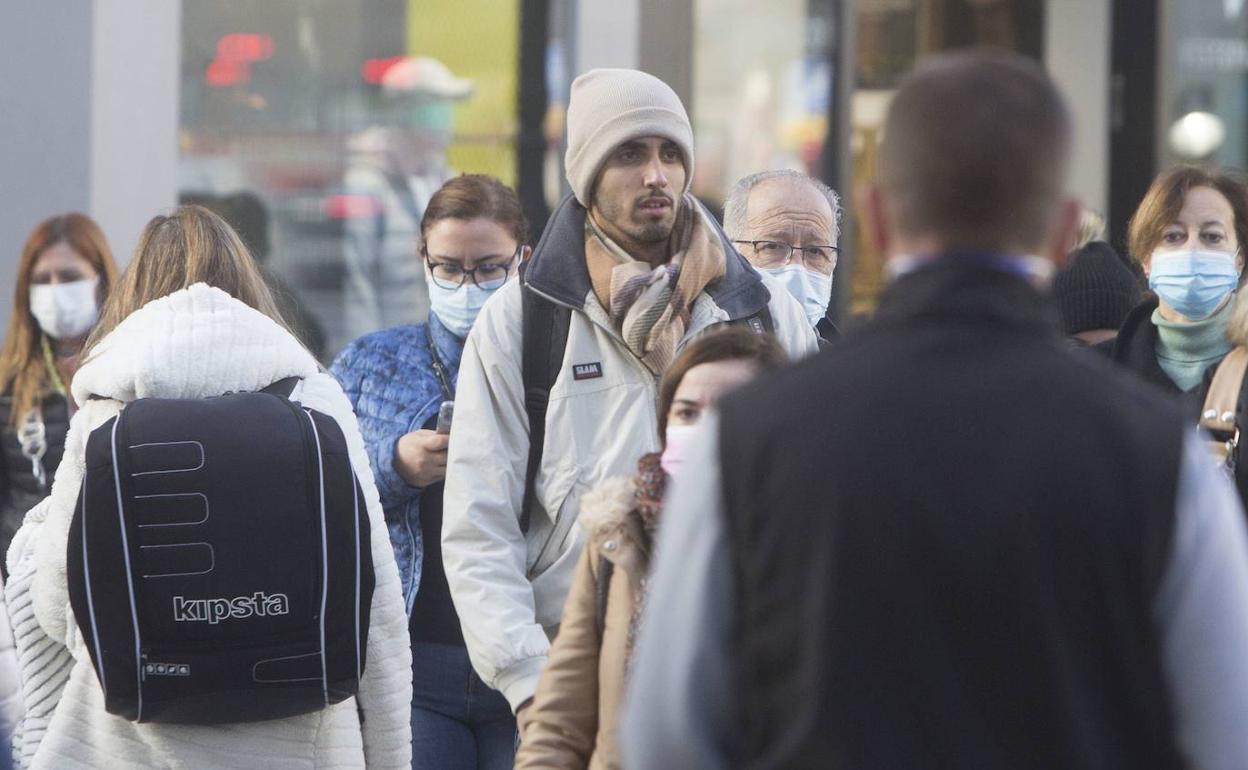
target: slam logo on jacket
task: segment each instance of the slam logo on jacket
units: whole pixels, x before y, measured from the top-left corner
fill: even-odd
[[[179,596],[173,597],[174,613],[174,621],[182,623],[206,622],[213,625],[223,620],[270,616],[285,615],[289,613],[288,597],[283,593],[268,594],[257,592],[249,596],[241,596],[233,598],[189,599]]]
[[[588,379],[601,378],[603,374],[601,362],[592,362],[590,363],[575,364],[573,367],[573,374],[574,380],[579,381]]]

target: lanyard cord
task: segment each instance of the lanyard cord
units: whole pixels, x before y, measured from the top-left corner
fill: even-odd
[[[54,389],[62,396],[68,398],[69,394],[66,386],[59,373],[51,346],[46,335],[41,337],[41,344],[45,366],[51,383]]]
[[[439,355],[433,342],[431,330],[427,334],[427,345],[431,356],[434,373],[438,380],[446,400],[453,400],[455,390],[453,385],[450,380],[448,372]]]

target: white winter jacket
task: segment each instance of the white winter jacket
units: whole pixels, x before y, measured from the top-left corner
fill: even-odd
[[[442,545],[445,569],[472,663],[484,682],[501,691],[514,709],[534,695],[582,545],[576,521],[581,494],[606,478],[632,475],[639,456],[657,449],[657,378],[629,351],[593,292],[584,257],[584,210],[569,197],[556,211],[526,270],[525,280],[538,294],[573,309],[562,368],[550,391],[543,458],[536,480],[536,504],[527,536],[521,533],[519,519],[529,447],[529,431],[522,380],[521,283],[512,280],[487,302],[468,337],[460,367],[444,497]],[[715,324],[770,315],[779,341],[794,359],[816,352],[817,339],[799,304],[785,290],[759,274],[723,239],[727,258],[726,274],[695,299],[686,342]],[[595,364],[581,369],[581,378],[574,377],[573,366]]]
[[[114,767],[141,768],[263,767],[267,768],[407,768],[410,763],[410,652],[406,618],[393,556],[362,437],[348,401],[333,378],[321,372],[312,356],[275,322],[218,289],[199,284],[147,304],[120,323],[77,372],[72,384],[74,398],[82,407],[71,420],[64,457],[48,498],[28,514],[7,555],[11,575],[6,592],[18,645],[26,712],[15,742],[19,763],[36,768]],[[102,691],[68,601],[66,559],[68,531],[83,472],[86,440],[90,431],[118,413],[124,404],[142,397],[199,398],[235,391],[255,391],[290,375],[304,378],[290,398],[333,417],[341,427],[367,502],[376,577],[367,649],[367,663],[358,696],[316,713],[272,721],[207,727],[134,723],[105,712]]]
[[[20,675],[16,648],[7,606],[0,604],[0,751],[6,750],[20,722],[23,710]],[[0,591],[5,583],[0,579]]]

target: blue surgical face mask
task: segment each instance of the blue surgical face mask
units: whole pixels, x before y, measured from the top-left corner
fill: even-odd
[[[793,297],[800,302],[812,326],[816,325],[825,315],[830,300],[833,280],[832,276],[814,272],[796,264],[792,264],[778,268],[762,268],[763,272],[767,273],[783,285]]]
[[[426,267],[426,278],[432,310],[444,327],[461,339],[466,338],[481,309],[492,294],[505,283],[504,281],[489,289],[480,288],[470,278],[456,289],[447,289],[435,282]]]
[[[1155,252],[1150,260],[1149,286],[1163,300],[1177,312],[1190,319],[1202,319],[1210,316],[1236,287],[1239,277],[1234,254],[1217,251],[1191,249],[1180,251]]]

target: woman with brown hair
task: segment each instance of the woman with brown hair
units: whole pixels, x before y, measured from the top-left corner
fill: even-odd
[[[420,223],[421,247],[409,258],[423,262],[431,309],[427,322],[377,331],[352,342],[332,365],[358,416],[378,484],[407,606],[413,661],[411,719],[414,768],[435,767],[451,770],[496,770],[513,766],[516,722],[506,699],[479,679],[471,664],[441,559],[442,502],[450,424],[438,420],[442,402],[453,401],[464,342],[484,302],[515,275],[529,252],[528,226],[515,193],[496,178],[484,175],[462,175],[448,181],[432,195]]]
[[[83,214],[71,213],[51,217],[38,224],[29,235],[20,256],[11,314],[0,358],[0,563],[26,512],[46,495],[61,458],[69,420],[76,408],[68,392],[85,339],[97,321],[99,310],[117,279],[117,269],[110,249],[98,224]]]
[[[636,477],[607,479],[583,498],[579,521],[587,541],[581,554],[546,668],[542,672],[532,705],[521,712],[521,745],[515,768],[606,769],[622,767],[617,735],[619,710],[637,625],[643,613],[648,569],[668,480],[685,472],[683,456],[702,416],[725,394],[766,370],[778,368],[789,360],[775,338],[737,326],[713,331],[687,345],[664,374],[658,392],[658,420],[662,451],[640,457]]]
[[[1207,372],[1227,355],[1232,346],[1227,334],[1244,265],[1244,248],[1248,241],[1248,190],[1242,181],[1226,173],[1192,166],[1177,166],[1157,176],[1129,224],[1129,250],[1142,267],[1152,291],[1126,318],[1111,351],[1112,358],[1172,394],[1198,393]]]
[[[357,422],[339,385],[285,327],[262,277],[242,241],[220,217],[199,206],[185,206],[148,222],[130,264],[106,303],[100,323],[91,336],[70,389],[81,407],[71,420],[62,465],[48,497],[29,513],[13,541],[9,562],[12,574],[5,592],[16,636],[26,712],[13,741],[22,766],[204,767],[270,765],[406,768],[410,762],[408,721],[410,655],[393,554],[385,537],[383,516]],[[258,391],[287,378],[299,379],[288,398],[333,419],[341,429],[363,499],[373,536],[370,550],[375,574],[364,668],[356,696],[317,711],[270,721],[207,725],[134,722],[106,711],[104,691],[70,606],[67,556],[70,528],[84,476],[87,436],[139,398],[195,399]]]

